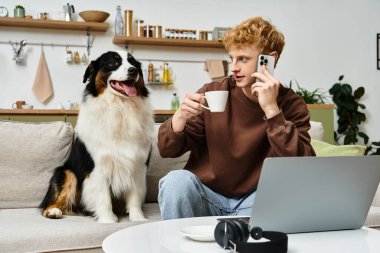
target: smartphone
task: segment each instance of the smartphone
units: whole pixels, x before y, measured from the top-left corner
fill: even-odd
[[[257,72],[262,73],[262,65],[266,65],[266,66],[268,70],[271,75],[274,75],[274,69],[275,61],[275,57],[273,56],[261,54],[258,57],[257,68]]]

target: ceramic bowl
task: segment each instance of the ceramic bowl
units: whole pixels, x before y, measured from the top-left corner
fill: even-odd
[[[102,11],[90,10],[86,10],[88,11],[83,11],[79,12],[79,16],[84,20],[87,22],[103,22],[108,18],[110,14],[106,12]]]

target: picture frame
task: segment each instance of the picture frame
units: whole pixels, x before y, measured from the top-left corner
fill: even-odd
[[[377,33],[376,40],[377,44],[376,48],[377,54],[377,69],[380,70],[380,33]]]

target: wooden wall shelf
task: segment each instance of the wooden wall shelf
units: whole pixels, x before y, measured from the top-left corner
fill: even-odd
[[[155,38],[138,37],[126,36],[116,36],[112,38],[114,44],[124,44],[129,45],[127,44],[143,45],[160,46],[183,47],[187,47],[208,48],[224,48],[222,42],[218,41],[191,40],[181,39],[177,39]]]
[[[91,31],[97,31],[104,32],[108,30],[109,24],[107,23],[90,22],[72,21],[48,20],[31,19],[21,18],[4,17],[0,17],[0,26],[16,27],[31,28],[56,29],[71,30],[76,30],[85,31],[89,29]]]
[[[12,115],[16,114],[27,115],[78,115],[79,111],[80,110],[74,109],[0,109],[0,115]],[[175,112],[175,110],[164,110],[160,109],[162,110],[153,110],[154,115],[173,115]]]
[[[22,121],[25,122],[40,122],[59,121],[63,121],[68,122],[75,126],[77,121],[79,110],[52,109],[32,109],[28,110],[24,109],[0,109],[0,120]],[[153,110],[154,118],[156,123],[162,123],[174,114],[175,110]]]

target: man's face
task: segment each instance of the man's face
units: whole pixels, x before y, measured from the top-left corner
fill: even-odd
[[[256,46],[251,45],[238,49],[234,48],[229,51],[229,55],[231,59],[231,69],[232,73],[235,78],[237,86],[241,88],[248,87],[254,83],[255,79],[250,75],[257,71],[257,63],[258,55],[262,52],[256,48]]]

